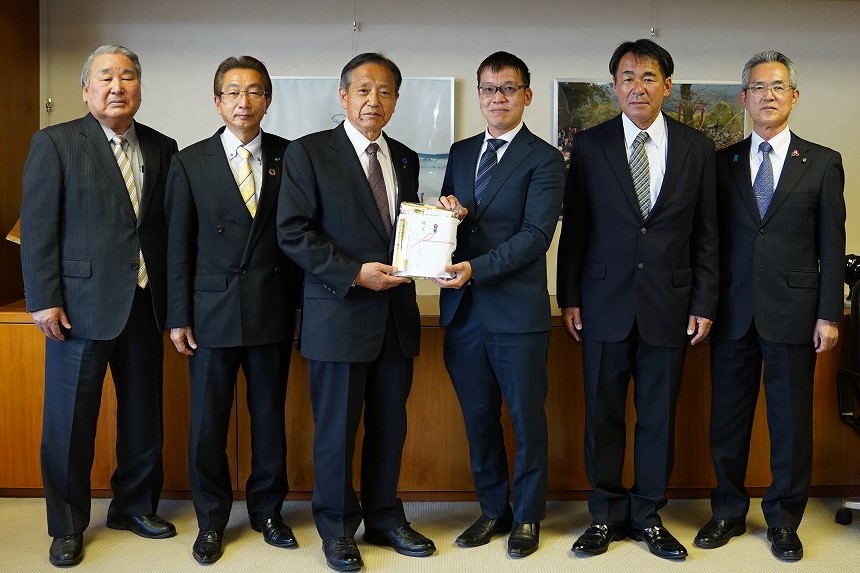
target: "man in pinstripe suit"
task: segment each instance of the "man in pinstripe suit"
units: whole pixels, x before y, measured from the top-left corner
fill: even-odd
[[[817,353],[828,351],[837,343],[837,322],[843,315],[842,269],[845,245],[844,175],[840,153],[801,139],[788,130],[789,116],[799,97],[795,65],[780,52],[768,51],[753,56],[743,69],[740,99],[753,122],[752,136],[716,154],[720,235],[721,284],[719,308],[711,335],[712,402],[711,423],[711,449],[718,483],[711,496],[713,517],[698,533],[693,543],[704,549],[720,547],[744,531],[750,498],[744,486],[752,427],[763,367],[773,481],[762,501],[772,553],[786,562],[800,560],[804,551],[797,532],[808,497],[812,460],[812,415],[813,381]]]
[[[166,236],[164,209],[164,188],[168,166],[177,142],[133,120],[141,102],[141,67],[137,55],[124,47],[107,45],[97,48],[85,62],[81,78],[83,100],[90,112],[83,118],[43,129],[34,135],[25,167],[21,218],[23,271],[27,308],[46,337],[45,387],[41,460],[49,533],[54,539],[48,557],[57,566],[77,565],[83,557],[83,532],[90,522],[90,477],[101,394],[106,368],[110,366],[117,397],[117,467],[110,480],[114,496],[108,513],[107,526],[155,539],[175,536],[175,527],[155,514],[162,487],[162,378]]]

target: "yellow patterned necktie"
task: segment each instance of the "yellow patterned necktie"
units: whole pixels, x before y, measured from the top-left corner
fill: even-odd
[[[127,144],[127,139],[121,135],[115,135],[112,141],[114,145],[114,154],[120,169],[136,217],[139,217],[139,196],[133,175],[133,169],[131,163],[124,149]],[[136,283],[141,288],[145,288],[148,283],[148,276],[142,252],[139,248],[139,257],[137,279]]]
[[[245,147],[241,146],[237,148],[237,154],[242,158],[236,178],[239,189],[244,202],[250,213],[253,219],[256,212],[257,206],[255,184],[250,161],[251,154]]]

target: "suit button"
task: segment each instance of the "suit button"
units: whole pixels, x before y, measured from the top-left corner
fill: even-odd
[[[471,230],[471,234],[472,232],[473,234],[478,232],[478,228],[477,227],[473,227]]]
[[[137,264],[139,263],[131,263],[130,265],[129,263],[129,268],[133,270],[138,270],[139,265]]]
[[[645,266],[644,263],[641,262],[637,264],[637,269],[640,270],[644,270]]]
[[[240,271],[240,275],[245,276],[247,274],[247,270],[245,269],[241,269]]]
[[[757,233],[759,237],[760,236],[763,236],[765,233],[764,229],[759,229]]]
[[[642,235],[646,235],[648,232],[647,228],[646,227],[642,227],[640,230],[640,234]]]
[[[216,231],[219,233],[223,233],[224,229],[223,226],[218,225],[217,227],[216,225]]]

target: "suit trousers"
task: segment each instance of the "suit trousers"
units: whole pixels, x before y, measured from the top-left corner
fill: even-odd
[[[314,486],[312,498],[312,509],[317,529],[323,540],[344,537],[353,537],[363,518],[366,530],[385,532],[407,524],[401,505],[396,497],[407,426],[406,404],[412,384],[413,359],[403,355],[393,314],[390,310],[380,355],[371,362],[354,363],[308,360],[310,396],[314,415]],[[353,462],[356,434],[364,408],[364,431],[360,476],[361,504],[353,487]]]
[[[216,348],[199,347],[190,358],[191,398],[191,415],[189,445],[189,472],[192,496],[200,530],[222,531],[227,527],[232,503],[232,484],[226,450],[230,417],[233,407],[238,370],[240,365],[245,375],[247,402],[251,426],[251,472],[246,485],[247,507],[250,518],[255,521],[281,516],[281,506],[288,492],[286,465],[285,404],[291,349],[287,342],[255,346]]]
[[[686,348],[654,346],[642,341],[635,321],[631,333],[619,342],[606,342],[585,337],[583,343],[585,402],[585,458],[586,470],[592,489],[587,499],[593,522],[617,526],[644,528],[662,524],[657,510],[666,503],[665,492],[673,465],[675,410],[682,377]],[[626,444],[625,408],[631,376],[634,382],[634,402],[636,413],[634,436],[634,483],[629,492],[621,483]]]
[[[161,328],[156,324],[151,293],[149,287],[136,290],[127,324],[116,338],[109,340],[91,340],[74,338],[74,328],[64,331],[67,340],[61,342],[46,340],[45,385],[41,455],[42,478],[46,501],[49,536],[58,537],[84,532],[90,521],[91,483],[90,477],[94,459],[97,424],[106,369],[110,366],[116,394],[117,410],[116,447],[117,467],[110,479],[114,497],[113,504],[122,512],[130,515],[151,514],[156,512],[163,482],[162,451],[163,434],[162,413],[163,337]]]
[[[444,350],[445,364],[458,396],[463,413],[470,450],[470,462],[478,499],[483,513],[493,519],[507,513],[510,492],[515,522],[526,523],[541,521],[545,515],[548,448],[547,425],[544,407],[547,391],[547,359],[549,340],[549,332],[515,333],[495,333],[487,331],[477,314],[469,292],[466,292],[451,323],[445,329]],[[507,406],[515,429],[516,451],[512,484],[509,489],[508,465],[501,419],[503,398]]]
[[[750,500],[744,485],[747,469],[752,429],[760,385],[764,386],[770,443],[770,463],[773,480],[762,500],[763,513],[769,527],[787,527],[795,529],[799,526],[808,499],[812,462],[812,416],[813,384],[816,356],[812,343],[802,344],[786,344],[769,342],[761,338],[753,324],[745,335],[737,340],[711,339],[712,402],[710,439],[717,484],[711,495],[712,510],[715,518],[743,523],[748,512]]]

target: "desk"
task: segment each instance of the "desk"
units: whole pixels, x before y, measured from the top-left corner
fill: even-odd
[[[400,483],[401,495],[407,499],[440,500],[475,499],[468,459],[468,447],[460,409],[442,360],[443,329],[438,326],[438,297],[423,294],[419,299],[422,328],[421,355],[416,359],[413,389],[408,403],[409,425]],[[43,391],[44,340],[20,301],[0,308],[0,495],[41,495],[39,456]],[[556,308],[550,340],[548,393],[546,408],[549,427],[549,496],[554,499],[582,499],[589,488],[582,455],[584,398],[582,392],[581,347],[564,332]],[[814,440],[813,493],[820,495],[856,495],[860,490],[860,437],[839,421],[835,383],[837,367],[850,364],[847,319],[840,326],[840,345],[817,361],[814,403]],[[674,497],[707,497],[714,482],[708,443],[710,396],[708,346],[703,344],[688,351],[677,417],[675,468],[668,493]],[[164,447],[165,497],[188,497],[187,452],[189,399],[187,359],[177,353],[165,335],[164,394],[165,438]],[[288,468],[292,499],[308,499],[312,488],[312,447],[313,421],[308,395],[306,362],[294,350],[288,387],[287,418]],[[109,479],[114,467],[115,396],[111,382],[104,389],[92,482],[96,495],[109,495]],[[250,470],[249,420],[245,403],[244,382],[237,385],[237,396],[230,433],[229,453],[235,493],[241,499]],[[747,486],[759,495],[770,482],[769,454],[763,394],[757,411]],[[632,483],[632,445],[625,465],[625,483]],[[508,454],[513,454],[513,439],[509,420],[505,417]],[[628,420],[633,421],[632,406],[628,401]],[[632,444],[632,423],[627,441]]]

